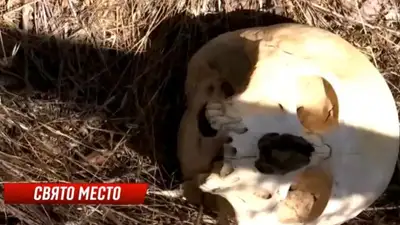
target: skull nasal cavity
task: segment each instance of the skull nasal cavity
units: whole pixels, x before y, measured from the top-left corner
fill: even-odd
[[[205,137],[215,137],[217,134],[217,130],[213,129],[211,126],[211,125],[206,117],[206,103],[201,109],[198,114],[197,117],[197,124],[200,134]]]
[[[310,157],[312,152],[315,150],[311,144],[303,138],[301,137],[286,133],[281,134],[275,133],[267,133],[260,138],[258,142],[258,147],[261,153],[266,154],[264,155],[269,155],[271,150],[282,151],[295,151],[305,156]]]

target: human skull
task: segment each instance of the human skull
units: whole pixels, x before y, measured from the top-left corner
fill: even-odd
[[[222,101],[210,101],[207,107],[208,119],[215,129],[231,129],[232,143],[225,148],[224,163],[233,168],[233,172],[224,178],[216,174],[211,174],[200,188],[204,191],[222,196],[228,200],[234,208],[239,225],[249,224],[253,225],[264,224],[280,225],[285,224],[332,225],[340,224],[356,216],[375,201],[383,192],[387,186],[393,173],[398,155],[399,139],[399,130],[397,112],[393,97],[382,76],[363,54],[338,36],[320,29],[298,24],[281,24],[263,28],[254,28],[232,32],[226,35],[252,37],[258,41],[257,62],[246,89],[242,92]],[[314,147],[307,163],[291,170],[265,174],[259,171],[255,164],[260,158],[259,140],[271,133],[284,134],[302,138]]]

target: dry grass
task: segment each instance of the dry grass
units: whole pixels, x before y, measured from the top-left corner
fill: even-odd
[[[0,148],[0,173],[2,181],[54,181],[149,182],[154,189],[173,189],[179,181],[179,171],[174,153],[177,127],[184,105],[181,87],[185,76],[185,67],[189,57],[204,43],[211,38],[226,31],[251,26],[276,23],[278,19],[266,13],[274,11],[299,22],[325,28],[339,34],[368,55],[387,79],[396,98],[400,100],[399,78],[400,74],[400,25],[399,18],[387,18],[383,16],[373,19],[363,17],[356,0],[276,0],[260,8],[258,1],[246,0],[213,1],[197,0],[111,0],[9,0],[0,2],[1,20],[0,52],[1,60]],[[22,224],[191,224],[195,221],[198,209],[180,200],[172,201],[159,196],[149,196],[146,205],[118,207],[110,206],[5,206],[0,197],[0,210],[9,216],[18,218]],[[353,220],[348,224],[398,224],[399,211],[396,207],[399,202],[398,179],[396,175],[388,192],[377,205]],[[387,0],[382,11],[383,15],[396,15],[400,6],[393,1]],[[12,53],[14,46],[19,46],[18,50]]]

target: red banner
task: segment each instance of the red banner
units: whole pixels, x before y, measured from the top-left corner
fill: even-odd
[[[148,187],[148,184],[141,183],[137,184],[127,183],[4,183],[4,200],[6,204],[113,204],[117,205],[136,204],[143,204]]]

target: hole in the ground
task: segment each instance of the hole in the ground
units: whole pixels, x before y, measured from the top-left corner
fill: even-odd
[[[200,134],[205,137],[214,137],[216,136],[218,131],[212,128],[211,125],[206,117],[205,112],[206,114],[206,104],[204,104],[204,105],[199,112],[197,116],[197,118],[198,124],[197,124]]]
[[[321,77],[316,76],[308,77],[309,76],[299,78],[298,83],[298,87],[299,93],[297,93],[298,97],[298,102],[297,115],[302,125],[309,131],[317,133],[325,132],[330,128],[332,128],[338,125],[339,107],[338,99],[336,94],[333,88],[328,81]]]
[[[258,143],[258,147],[260,152],[259,157],[255,163],[255,167],[262,173],[269,174],[285,174],[291,171],[299,169],[309,164],[311,155],[314,150],[313,146],[303,138],[289,134],[267,133],[259,139]]]

